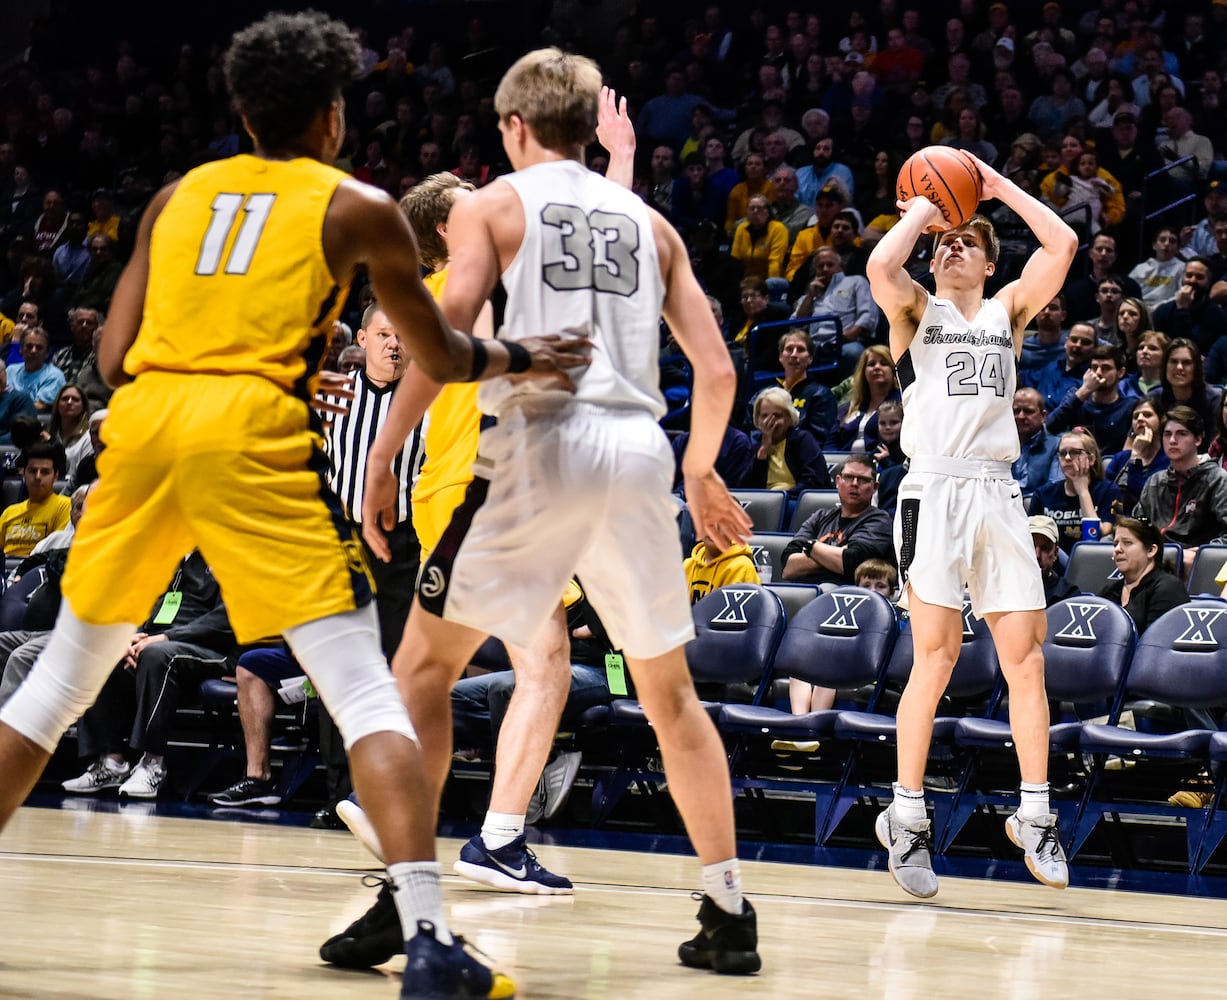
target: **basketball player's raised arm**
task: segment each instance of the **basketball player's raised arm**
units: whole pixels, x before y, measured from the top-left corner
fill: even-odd
[[[650,212],[665,284],[664,317],[673,335],[693,367],[691,430],[683,462],[686,501],[695,526],[696,536],[717,552],[750,538],[751,519],[731,496],[714,468],[733,404],[737,381],[736,372],[705,295],[691,271],[687,251],[675,229],[655,211]]]
[[[999,199],[1017,214],[1032,231],[1040,243],[1040,247],[1027,262],[1018,279],[1003,288],[996,297],[1005,305],[1013,323],[1016,340],[1020,339],[1022,330],[1062,289],[1078,247],[1078,239],[1073,230],[1049,207],[1024,191],[989,165],[973,156],[980,170],[983,181],[983,196],[985,200]]]
[[[637,143],[633,125],[627,113],[627,102],[625,97],[619,99],[610,87],[602,87],[598,107],[598,117],[596,131],[596,139],[607,151],[610,157],[605,176],[628,190],[632,188],[634,159]]]
[[[154,197],[143,213],[138,225],[133,252],[116,285],[108,310],[97,353],[98,370],[106,384],[113,389],[132,380],[123,369],[125,355],[137,337],[142,319],[149,272],[149,252],[153,225],[178,182],[162,188]]]
[[[926,199],[916,198],[897,202],[902,218],[875,245],[866,263],[866,272],[873,298],[889,322],[892,353],[898,358],[907,347],[927,303],[927,294],[924,288],[912,279],[905,268],[918,240],[926,233],[940,230],[944,225],[940,209]]]

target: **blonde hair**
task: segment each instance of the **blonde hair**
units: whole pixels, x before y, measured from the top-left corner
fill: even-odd
[[[799,421],[799,416],[796,410],[790,392],[779,386],[771,386],[762,390],[755,396],[753,404],[753,419],[756,425],[763,405],[769,402],[787,413],[786,419],[790,428],[796,426]]]
[[[426,177],[407,191],[399,202],[400,208],[410,224],[417,239],[421,262],[433,271],[446,264],[449,254],[446,242],[438,231],[438,227],[445,224],[459,190],[475,191],[474,185],[449,172],[439,172]]]
[[[1096,482],[1104,478],[1104,468],[1102,456],[1099,446],[1094,436],[1087,431],[1078,429],[1066,432],[1059,437],[1058,450],[1064,449],[1067,438],[1073,440],[1086,450],[1090,459],[1090,466],[1089,473],[1091,482]]]
[[[871,356],[885,362],[894,373],[896,365],[887,346],[878,344],[867,346],[858,359],[852,378],[852,384],[849,399],[848,414],[861,413],[871,400],[871,394],[865,374],[865,369]]]
[[[512,115],[520,117],[544,148],[563,152],[574,145],[588,145],[594,139],[602,75],[595,62],[585,57],[566,53],[554,46],[529,52],[514,63],[501,80],[495,94],[494,103],[500,121],[507,122]]]

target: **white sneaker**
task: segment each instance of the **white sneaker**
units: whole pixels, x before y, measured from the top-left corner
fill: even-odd
[[[878,840],[888,851],[888,868],[898,885],[906,892],[919,898],[932,898],[938,891],[938,882],[932,867],[932,824],[928,818],[914,825],[905,824],[897,817],[892,803],[877,816],[875,823],[875,833]]]
[[[380,862],[384,862],[384,855],[377,833],[364,811],[352,796],[336,803],[335,810],[338,817],[365,848]]]
[[[105,757],[93,763],[81,776],[62,782],[62,788],[67,792],[77,794],[94,794],[102,790],[120,787],[131,772],[131,765],[125,761],[117,764]]]
[[[163,763],[153,761],[148,755],[144,755],[126,780],[119,786],[119,796],[143,799],[153,799],[157,797],[159,790],[167,775],[166,769]]]
[[[1038,881],[1053,888],[1063,889],[1069,885],[1068,865],[1059,837],[1056,814],[1046,814],[1036,819],[1022,819],[1017,812],[1007,819],[1005,825],[1007,835],[1014,845],[1025,851],[1024,860],[1029,870]]]

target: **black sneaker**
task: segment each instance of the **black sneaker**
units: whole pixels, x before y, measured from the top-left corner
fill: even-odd
[[[697,917],[702,928],[694,938],[680,945],[678,951],[679,958],[684,965],[699,968],[709,968],[718,973],[742,975],[758,972],[761,967],[761,959],[757,952],[756,913],[748,900],[743,900],[743,912],[739,915],[729,914],[714,903],[709,896],[701,895],[702,903]]]
[[[323,961],[343,968],[363,969],[382,964],[404,950],[405,941],[393,895],[394,889],[390,880],[379,879],[382,886],[375,902],[369,910],[343,931],[327,940],[321,947],[319,953]]]
[[[233,807],[255,805],[270,806],[280,804],[281,798],[271,780],[246,777],[225,790],[209,795],[208,800],[216,805]]]

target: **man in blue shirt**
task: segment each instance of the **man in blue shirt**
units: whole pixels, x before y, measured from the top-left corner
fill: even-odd
[[[1031,494],[1047,483],[1061,478],[1057,454],[1058,438],[1048,433],[1045,428],[1048,411],[1042,395],[1034,388],[1024,387],[1017,390],[1013,399],[1013,413],[1020,440],[1020,456],[1013,464],[1012,473],[1023,494]]]
[[[1064,356],[1036,370],[1021,373],[1023,383],[1039,390],[1049,410],[1054,410],[1062,402],[1069,391],[1081,385],[1090,362],[1091,354],[1098,342],[1094,327],[1089,323],[1079,322],[1072,326],[1065,340]]]
[[[8,380],[14,389],[31,397],[37,410],[43,412],[49,411],[65,381],[64,373],[48,362],[49,348],[49,338],[44,329],[35,327],[24,330],[21,336],[21,355],[23,359],[21,364],[10,363],[7,367]]]
[[[1067,393],[1065,398],[1047,420],[1046,429],[1056,435],[1081,424],[1090,430],[1104,454],[1111,455],[1123,449],[1131,427],[1133,406],[1138,400],[1131,395],[1123,395],[1119,388],[1125,373],[1125,358],[1121,349],[1109,344],[1101,344],[1093,350],[1089,367],[1083,377],[1082,384]]]

